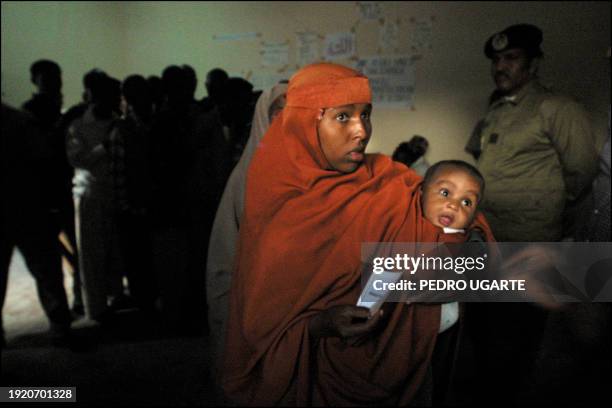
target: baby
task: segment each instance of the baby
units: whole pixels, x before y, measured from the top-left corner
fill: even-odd
[[[477,211],[477,207],[483,196],[485,184],[484,179],[478,170],[473,166],[465,162],[456,160],[439,161],[427,170],[421,187],[423,192],[421,205],[423,209],[424,217],[434,225],[443,228],[445,233],[464,233],[466,228],[471,224]],[[457,302],[441,304],[441,315],[439,333],[444,332],[456,323],[459,317],[459,307]],[[472,230],[468,236],[467,241],[485,241],[479,230]]]
[[[434,225],[444,229],[445,233],[462,232],[471,224],[477,211],[477,207],[483,196],[485,184],[484,179],[478,170],[473,166],[465,162],[457,160],[439,161],[428,169],[423,180],[421,204],[425,218]]]
[[[421,201],[424,217],[434,225],[443,229],[445,234],[465,233],[476,215],[477,207],[483,196],[485,182],[481,174],[474,166],[462,161],[449,160],[438,162],[428,169],[421,186],[422,192]],[[372,315],[376,312],[384,302],[389,293],[379,292],[372,286],[375,279],[381,279],[381,275],[372,274],[365,286],[357,305],[369,308]],[[439,332],[445,331],[457,322],[459,315],[459,308],[457,302],[441,304],[441,316]],[[467,235],[466,240],[482,242],[486,240],[480,230],[474,229]],[[401,278],[401,274],[391,273],[385,277],[391,282],[395,282]]]

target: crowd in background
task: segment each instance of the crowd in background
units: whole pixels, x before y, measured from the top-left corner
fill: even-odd
[[[8,178],[6,216],[8,223],[6,244],[2,247],[2,304],[5,296],[9,264],[14,246],[19,248],[29,269],[36,279],[40,299],[57,340],[61,342],[70,337],[70,321],[84,314],[103,325],[112,325],[115,313],[122,308],[138,308],[147,319],[157,319],[171,332],[200,334],[206,325],[205,271],[209,235],[223,188],[248,139],[255,105],[259,94],[246,79],[230,76],[218,67],[207,74],[205,83],[208,95],[202,101],[194,98],[198,80],[195,70],[188,65],[170,65],[158,76],[130,75],[122,82],[101,70],[93,69],[84,75],[82,102],[63,111],[62,76],[60,65],[50,60],[39,60],[31,65],[31,80],[38,90],[19,110],[2,104],[2,131],[6,146],[5,174]],[[68,260],[74,273],[72,310],[68,309],[61,265],[61,255]]]

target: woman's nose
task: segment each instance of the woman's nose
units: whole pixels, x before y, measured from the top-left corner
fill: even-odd
[[[357,138],[363,140],[367,138],[367,132],[365,124],[360,120],[356,120],[353,125],[352,129],[351,130],[351,135],[353,138]]]

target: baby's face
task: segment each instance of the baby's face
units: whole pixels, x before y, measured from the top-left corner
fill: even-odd
[[[468,227],[472,220],[476,212],[477,204],[481,194],[479,183],[469,173],[464,170],[451,167],[439,169],[423,192],[423,209],[425,217],[433,224],[442,228],[446,227],[450,228],[461,229]]]

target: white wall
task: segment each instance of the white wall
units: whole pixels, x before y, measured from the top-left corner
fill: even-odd
[[[117,2],[9,2],[3,1],[1,7],[2,28],[1,51],[2,79],[2,100],[14,106],[19,106],[28,99],[35,90],[34,86],[30,83],[29,68],[33,61],[43,58],[55,60],[62,67],[64,86],[64,106],[67,107],[79,101],[82,93],[82,77],[85,72],[95,67],[101,68],[113,75],[121,77],[125,74],[125,50],[123,46],[123,28],[121,22],[121,5]]]
[[[168,65],[188,63],[196,69],[200,81],[196,96],[204,97],[203,78],[209,69],[218,66],[237,76],[257,71],[260,65],[259,42],[289,40],[294,51],[296,31],[309,29],[323,34],[347,30],[354,26],[358,16],[354,2],[62,2],[46,3],[24,2],[2,2],[2,84],[3,100],[18,106],[29,97],[34,88],[29,82],[28,68],[32,61],[44,57],[58,61],[64,70],[65,107],[80,99],[82,74],[96,65],[120,79],[131,73],[158,74]],[[470,160],[462,149],[475,123],[484,111],[486,99],[493,88],[489,73],[489,63],[483,54],[483,44],[488,36],[512,24],[526,22],[538,25],[544,32],[543,48],[545,56],[540,72],[544,83],[579,99],[591,112],[601,137],[607,130],[607,114],[610,101],[610,63],[606,56],[610,41],[610,2],[393,2],[383,4],[386,16],[406,19],[435,16],[430,49],[424,50],[416,66],[415,108],[375,108],[373,117],[374,135],[369,150],[391,153],[397,144],[415,134],[425,135],[430,141],[429,161],[451,158]],[[362,23],[356,29],[356,39],[361,56],[375,53],[378,42],[377,27]],[[213,41],[213,34],[259,32],[260,39],[229,42]]]

